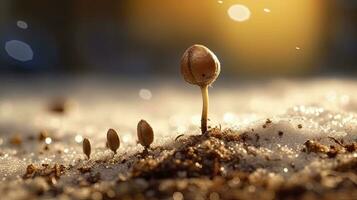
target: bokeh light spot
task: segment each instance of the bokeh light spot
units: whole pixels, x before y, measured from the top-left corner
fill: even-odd
[[[184,198],[183,194],[180,192],[174,192],[173,194],[173,198],[172,196],[173,200],[183,200]]]
[[[83,141],[83,137],[80,135],[76,135],[75,138],[75,142],[77,143],[81,143]]]
[[[236,4],[229,7],[228,11],[227,11],[230,18],[235,21],[242,22],[248,20],[250,17],[251,13],[248,7],[245,6],[240,4]]]
[[[5,49],[9,56],[19,61],[25,62],[28,61],[32,60],[34,55],[32,48],[26,43],[18,40],[12,40],[5,43]]]
[[[45,138],[45,143],[47,144],[51,144],[52,142],[52,138],[48,137]]]
[[[264,8],[264,10],[263,8],[264,12],[269,13],[272,11],[268,8]]]
[[[139,94],[140,97],[145,100],[150,100],[152,98],[152,94],[150,90],[146,89],[140,89]]]
[[[226,113],[225,113],[223,117],[223,121],[226,123],[234,123],[236,121],[236,117],[235,114],[228,112]]]
[[[24,21],[21,20],[17,21],[17,26],[22,29],[27,29],[28,28],[28,24]]]

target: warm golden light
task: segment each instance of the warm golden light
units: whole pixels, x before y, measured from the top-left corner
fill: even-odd
[[[244,23],[237,24],[228,17],[220,23],[221,37],[221,41],[226,54],[228,54],[235,71],[239,73],[255,75],[260,74],[263,76],[275,74],[303,74],[315,69],[315,61],[318,56],[321,39],[323,16],[323,5],[320,1],[308,0],[291,0],[287,1],[267,0],[263,3],[260,1],[254,1],[242,0],[240,2],[248,7],[252,13],[249,20]]]
[[[248,20],[250,17],[251,13],[248,7],[245,6],[240,4],[237,4],[230,6],[227,12],[230,18],[235,21],[242,22]]]
[[[268,8],[264,8],[264,10],[263,8],[264,12],[269,13],[272,11]]]
[[[314,70],[315,62],[319,56],[320,48],[322,43],[321,34],[323,30],[324,14],[324,4],[317,0],[291,0],[287,1],[271,0],[260,1],[240,0],[238,4],[226,1],[220,3],[216,1],[190,1],[172,0],[168,1],[154,0],[147,2],[132,0],[126,11],[129,16],[128,29],[131,35],[152,45],[160,44],[160,48],[165,44],[169,48],[174,45],[200,43],[212,46],[217,53],[224,56],[226,70],[242,75],[259,75],[263,76],[275,74],[285,75],[294,74],[302,74]]]

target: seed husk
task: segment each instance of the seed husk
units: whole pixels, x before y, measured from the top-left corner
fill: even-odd
[[[117,133],[114,129],[109,129],[107,133],[107,143],[109,148],[110,148],[115,154],[120,145],[120,142],[119,137]]]
[[[147,121],[143,120],[140,120],[137,126],[137,133],[138,139],[140,144],[146,148],[149,148],[152,142],[153,142],[154,136],[153,130],[152,128]]]
[[[195,44],[188,48],[184,53],[181,60],[181,73],[184,78],[186,82],[203,87],[210,85],[215,81],[218,76],[220,72],[220,63],[215,54],[210,50],[206,47],[202,45]]]
[[[83,143],[83,150],[84,154],[88,157],[89,160],[90,158],[91,150],[91,146],[90,141],[86,138],[84,138]]]

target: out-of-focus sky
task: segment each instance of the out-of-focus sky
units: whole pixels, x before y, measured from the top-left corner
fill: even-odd
[[[0,0],[0,74],[28,73],[32,74],[71,73],[97,73],[110,74],[117,73],[123,76],[146,75],[176,75],[182,53],[186,48],[195,43],[204,44],[216,53],[222,64],[222,72],[229,76],[251,78],[292,76],[296,77],[322,75],[357,75],[357,1],[341,0],[266,0],[262,1],[242,0],[117,0],[104,1],[100,0],[28,0]]]

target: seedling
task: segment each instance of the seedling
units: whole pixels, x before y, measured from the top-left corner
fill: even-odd
[[[83,143],[83,151],[85,155],[86,155],[89,160],[90,158],[91,150],[91,146],[90,141],[86,138],[84,138]]]
[[[216,79],[220,72],[220,63],[218,59],[215,54],[206,47],[202,45],[193,45],[186,50],[183,55],[181,61],[181,73],[185,81],[191,84],[200,86],[203,101],[203,105],[201,121],[201,131],[204,135],[207,131],[207,120],[209,103],[208,88]]]
[[[149,148],[152,142],[153,142],[154,136],[153,130],[149,123],[144,120],[140,120],[137,126],[137,133],[138,139],[140,144],[145,147],[145,149]]]
[[[120,145],[120,142],[119,137],[117,133],[114,129],[109,129],[107,133],[107,144],[110,149],[114,152],[115,155],[116,153],[116,152]]]

